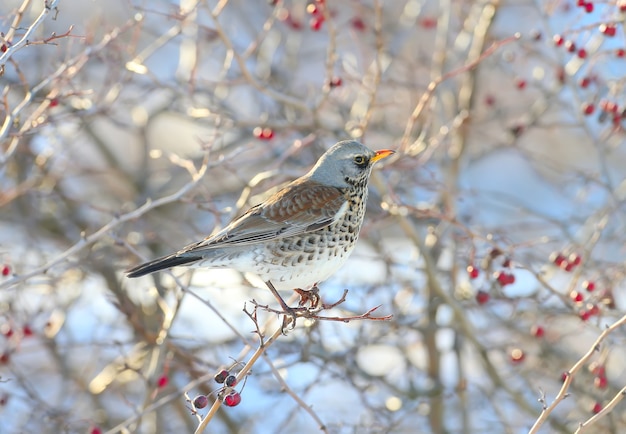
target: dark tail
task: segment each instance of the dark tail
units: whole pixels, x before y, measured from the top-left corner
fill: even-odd
[[[162,257],[143,264],[126,271],[127,277],[134,278],[142,276],[161,270],[170,268],[175,266],[188,264],[202,259],[201,257],[168,255],[170,256]]]

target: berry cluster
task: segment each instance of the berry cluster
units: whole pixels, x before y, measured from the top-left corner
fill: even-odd
[[[271,140],[274,136],[274,131],[270,128],[255,127],[253,131],[253,136],[260,140]]]
[[[501,264],[502,269],[498,270],[493,273],[493,281],[497,283],[501,288],[512,284],[516,281],[515,275],[511,271],[511,259],[508,257],[504,257]],[[494,248],[483,262],[483,268],[490,270],[493,260],[504,254],[500,249]],[[478,304],[482,305],[488,302],[490,298],[489,292],[485,290],[478,290],[475,297]],[[469,278],[473,280],[478,278],[480,274],[480,270],[473,264],[469,264],[466,268]]]
[[[231,407],[237,406],[241,401],[241,394],[233,389],[238,383],[237,377],[224,368],[214,376],[214,380],[219,384],[223,384],[223,386],[218,393],[218,397],[226,406]],[[208,397],[205,395],[199,395],[194,398],[192,402],[195,409],[204,409],[209,403]]]
[[[573,271],[576,267],[580,265],[582,261],[582,259],[580,255],[576,253],[571,253],[567,256],[563,253],[553,252],[550,257],[550,262],[551,262],[558,267],[567,272]]]
[[[325,4],[325,0],[315,0],[315,2],[308,4],[306,10],[309,15],[311,15],[311,18],[309,22],[310,29],[314,31],[320,31],[325,20],[324,14],[326,5]]]

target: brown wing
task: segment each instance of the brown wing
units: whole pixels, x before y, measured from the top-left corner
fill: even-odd
[[[304,234],[321,228],[331,224],[346,201],[344,194],[337,188],[322,185],[307,179],[298,179],[270,197],[264,202],[250,209],[243,215],[229,224],[226,228],[200,242],[193,244],[178,252],[177,256],[183,255],[196,254],[204,250],[217,248],[235,244],[240,245],[247,245],[259,243],[272,239]]]

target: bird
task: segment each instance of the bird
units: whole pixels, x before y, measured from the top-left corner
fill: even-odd
[[[317,284],[327,279],[345,263],[355,247],[363,221],[368,193],[368,183],[373,164],[395,153],[388,149],[373,151],[356,140],[345,140],[337,143],[327,150],[307,174],[291,182],[262,202],[252,207],[221,230],[176,252],[142,264],[127,271],[127,277],[134,278],[176,266],[186,265],[214,268],[230,268],[241,272],[257,274],[262,279],[286,312],[292,312],[277,291],[294,289],[302,296],[306,289],[317,288]]]

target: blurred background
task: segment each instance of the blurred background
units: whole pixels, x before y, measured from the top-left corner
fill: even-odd
[[[324,302],[337,301],[348,288],[347,301],[324,314],[349,318],[381,305],[374,315],[393,315],[392,321],[300,321],[296,329],[275,340],[235,389],[242,399],[236,407],[223,406],[207,420],[210,433],[430,433],[625,432],[626,418],[621,392],[626,384],[624,315],[626,155],[625,1],[354,1],[278,0],[262,1],[4,0],[0,8],[0,433],[152,433],[195,432],[209,408],[193,408],[194,397],[207,394],[210,406],[223,388],[212,377],[224,367],[237,374],[259,346],[258,331],[270,334],[280,325],[275,314],[260,310],[253,319],[251,300],[276,305],[272,295],[252,277],[227,270],[179,269],[130,281],[123,270],[207,236],[289,181],[303,174],[336,141],[354,137],[372,148],[398,151],[372,174],[367,215],[357,250],[342,270],[320,286]]]

